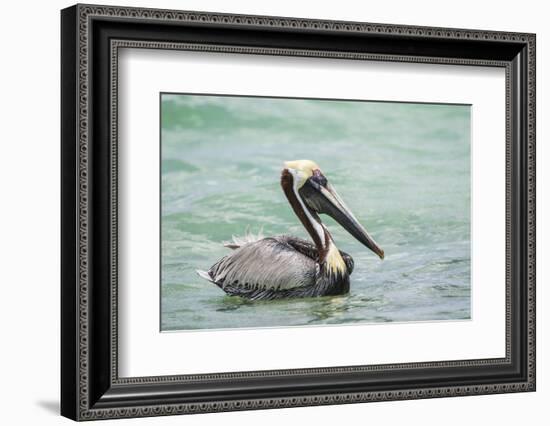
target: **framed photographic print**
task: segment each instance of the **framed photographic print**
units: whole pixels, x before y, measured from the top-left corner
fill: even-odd
[[[514,392],[535,391],[535,34],[84,5],[77,5],[61,11],[62,85],[62,369],[61,414],[75,420],[133,417]]]

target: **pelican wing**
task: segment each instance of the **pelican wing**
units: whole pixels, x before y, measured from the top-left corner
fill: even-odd
[[[306,255],[288,243],[288,237],[274,237],[263,239],[243,245],[226,256],[216,263],[207,273],[211,280],[226,291],[230,289],[281,291],[310,286],[315,284],[315,278],[318,266],[314,259]]]
[[[304,255],[312,259],[316,262],[318,262],[319,254],[317,249],[314,244],[302,239],[294,237],[280,237],[288,244]]]

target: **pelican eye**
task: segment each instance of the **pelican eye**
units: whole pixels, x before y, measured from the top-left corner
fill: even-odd
[[[326,178],[321,172],[318,168],[312,172],[312,176],[310,178],[311,180],[320,185],[326,188],[328,182]]]

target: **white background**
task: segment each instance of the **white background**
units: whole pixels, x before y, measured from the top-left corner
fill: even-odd
[[[2,200],[0,211],[0,289],[0,318],[2,326],[0,373],[3,424],[69,424],[68,420],[58,417],[59,369],[59,9],[71,3],[53,0],[48,2],[10,2],[2,5],[2,54],[0,89],[1,114],[0,137],[0,180]],[[538,391],[534,393],[308,408],[149,419],[118,420],[119,424],[170,424],[213,425],[223,422],[230,425],[271,425],[309,423],[328,426],[337,423],[432,425],[472,425],[487,421],[498,425],[547,424],[550,395],[550,375],[548,343],[550,339],[549,293],[545,285],[550,277],[550,238],[547,219],[550,215],[550,171],[550,151],[547,144],[549,126],[544,118],[550,114],[548,83],[550,72],[550,30],[543,1],[463,1],[444,4],[440,1],[330,2],[283,0],[258,2],[241,0],[149,1],[132,0],[131,5],[185,9],[425,25],[537,32],[538,152],[537,202],[538,302]],[[120,3],[104,0],[108,4]],[[110,421],[101,424],[118,424]]]
[[[232,55],[212,53],[124,49],[119,56],[119,183],[120,187],[119,280],[119,374],[126,377],[334,366],[505,357],[505,340],[505,213],[505,74],[502,68],[328,60],[327,59]],[[302,327],[244,330],[207,331],[187,333],[159,333],[159,254],[159,207],[150,201],[159,199],[159,124],[158,104],[159,92],[231,93],[242,95],[266,95],[472,104],[472,274],[472,319],[467,321],[341,325],[334,327]],[[237,348],[225,352],[223,358],[212,347],[212,341],[218,347]],[[487,173],[487,163],[496,165]]]

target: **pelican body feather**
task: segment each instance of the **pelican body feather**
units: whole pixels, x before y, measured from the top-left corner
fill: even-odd
[[[228,294],[241,296],[254,300],[305,297],[312,297],[326,295],[337,295],[349,292],[349,276],[353,269],[353,260],[348,254],[341,251],[339,253],[345,263],[345,267],[342,272],[328,273],[324,270],[328,265],[319,265],[319,253],[314,245],[304,240],[289,236],[274,236],[260,239],[240,246],[217,262],[206,272],[202,272],[202,276],[214,283]]]

